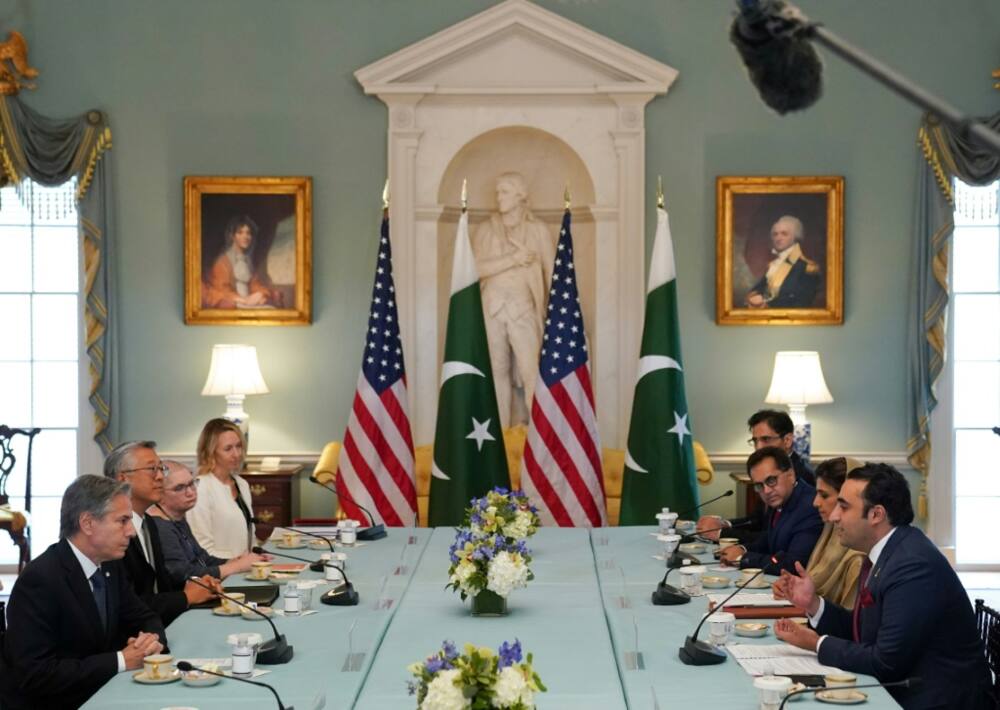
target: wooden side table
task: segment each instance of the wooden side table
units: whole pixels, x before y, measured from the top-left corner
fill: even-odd
[[[306,467],[300,464],[290,464],[271,471],[249,470],[241,474],[250,486],[254,516],[269,526],[288,526],[292,524],[293,517],[299,508],[298,488],[295,484],[297,475]]]
[[[747,472],[741,471],[734,471],[729,474],[731,479],[738,484],[737,509],[743,508],[742,516],[752,517],[762,510],[764,505],[760,497],[754,490],[752,486],[752,480]]]

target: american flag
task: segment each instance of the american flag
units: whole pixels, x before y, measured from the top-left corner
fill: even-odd
[[[416,497],[413,446],[408,414],[405,372],[392,269],[388,217],[383,217],[380,244],[363,361],[343,446],[336,485],[342,510],[352,519],[366,521],[355,501],[377,514],[388,526],[412,526],[416,524]]]
[[[531,416],[523,460],[522,486],[538,508],[543,524],[566,526],[607,526],[606,504],[601,465],[600,448],[589,369],[587,347],[574,267],[570,213],[568,209],[564,216],[555,259],[537,381],[531,408]]]

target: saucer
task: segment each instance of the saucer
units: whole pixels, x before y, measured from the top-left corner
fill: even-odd
[[[197,671],[192,671],[182,674],[181,679],[183,684],[193,687],[205,687],[213,685],[219,682],[221,678],[217,676]]]
[[[300,541],[299,543],[292,545],[287,545],[282,542],[275,543],[275,547],[282,549],[301,549],[306,547],[306,543]]]
[[[759,578],[744,587],[746,589],[762,589],[771,587],[771,583],[765,580]]]
[[[138,671],[132,675],[133,680],[142,684],[161,684],[170,683],[179,680],[181,676],[180,670],[174,668],[170,673],[160,678],[151,678],[146,675],[144,670]]]
[[[703,554],[706,550],[706,545],[702,543],[693,542],[691,543],[682,543],[678,548],[680,552],[690,554]]]
[[[309,547],[315,549],[329,551],[329,546],[325,540],[315,539],[311,539],[308,544]],[[331,540],[329,541],[332,543],[335,541]]]
[[[283,584],[298,577],[298,573],[272,572],[268,580],[269,581],[274,584]]]
[[[866,693],[860,691],[854,690],[846,697],[841,698],[832,696],[832,692],[839,692],[839,688],[838,691],[830,690],[820,691],[814,694],[818,701],[830,704],[849,705],[861,704],[867,701],[868,697]]]
[[[768,632],[768,625],[761,623],[751,623],[737,623],[735,626],[735,632],[737,636],[756,638],[766,636]]]
[[[263,606],[258,606],[256,610],[265,616],[263,617],[248,610],[243,610],[240,615],[245,619],[251,621],[261,621],[265,619],[263,618],[272,616],[273,612],[271,607]]]
[[[223,616],[237,616],[243,613],[239,609],[232,611],[226,610],[223,606],[219,606],[212,609],[212,613],[216,615]]]
[[[730,584],[730,580],[726,577],[706,575],[702,577],[702,583],[705,588],[718,589],[727,588]]]

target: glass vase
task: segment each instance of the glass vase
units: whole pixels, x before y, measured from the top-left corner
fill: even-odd
[[[491,591],[484,589],[472,598],[472,616],[485,616],[489,617],[498,616],[505,616],[508,612],[506,599]]]

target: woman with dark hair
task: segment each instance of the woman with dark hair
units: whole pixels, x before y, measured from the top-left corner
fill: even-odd
[[[852,458],[839,457],[825,460],[815,468],[817,483],[813,504],[825,524],[807,564],[807,571],[815,582],[817,594],[849,609],[853,607],[860,570],[864,557],[863,553],[850,549],[843,545],[829,520],[830,515],[837,503],[837,497],[849,471],[862,467],[862,463]],[[772,586],[775,598],[784,598],[782,586],[776,583]]]
[[[254,244],[258,235],[258,226],[248,215],[240,215],[230,219],[225,230],[225,249],[216,259],[203,282],[202,289],[202,307],[207,308],[234,309],[239,308],[279,307],[283,305],[282,293],[274,289],[267,275],[255,268],[252,260]]]

